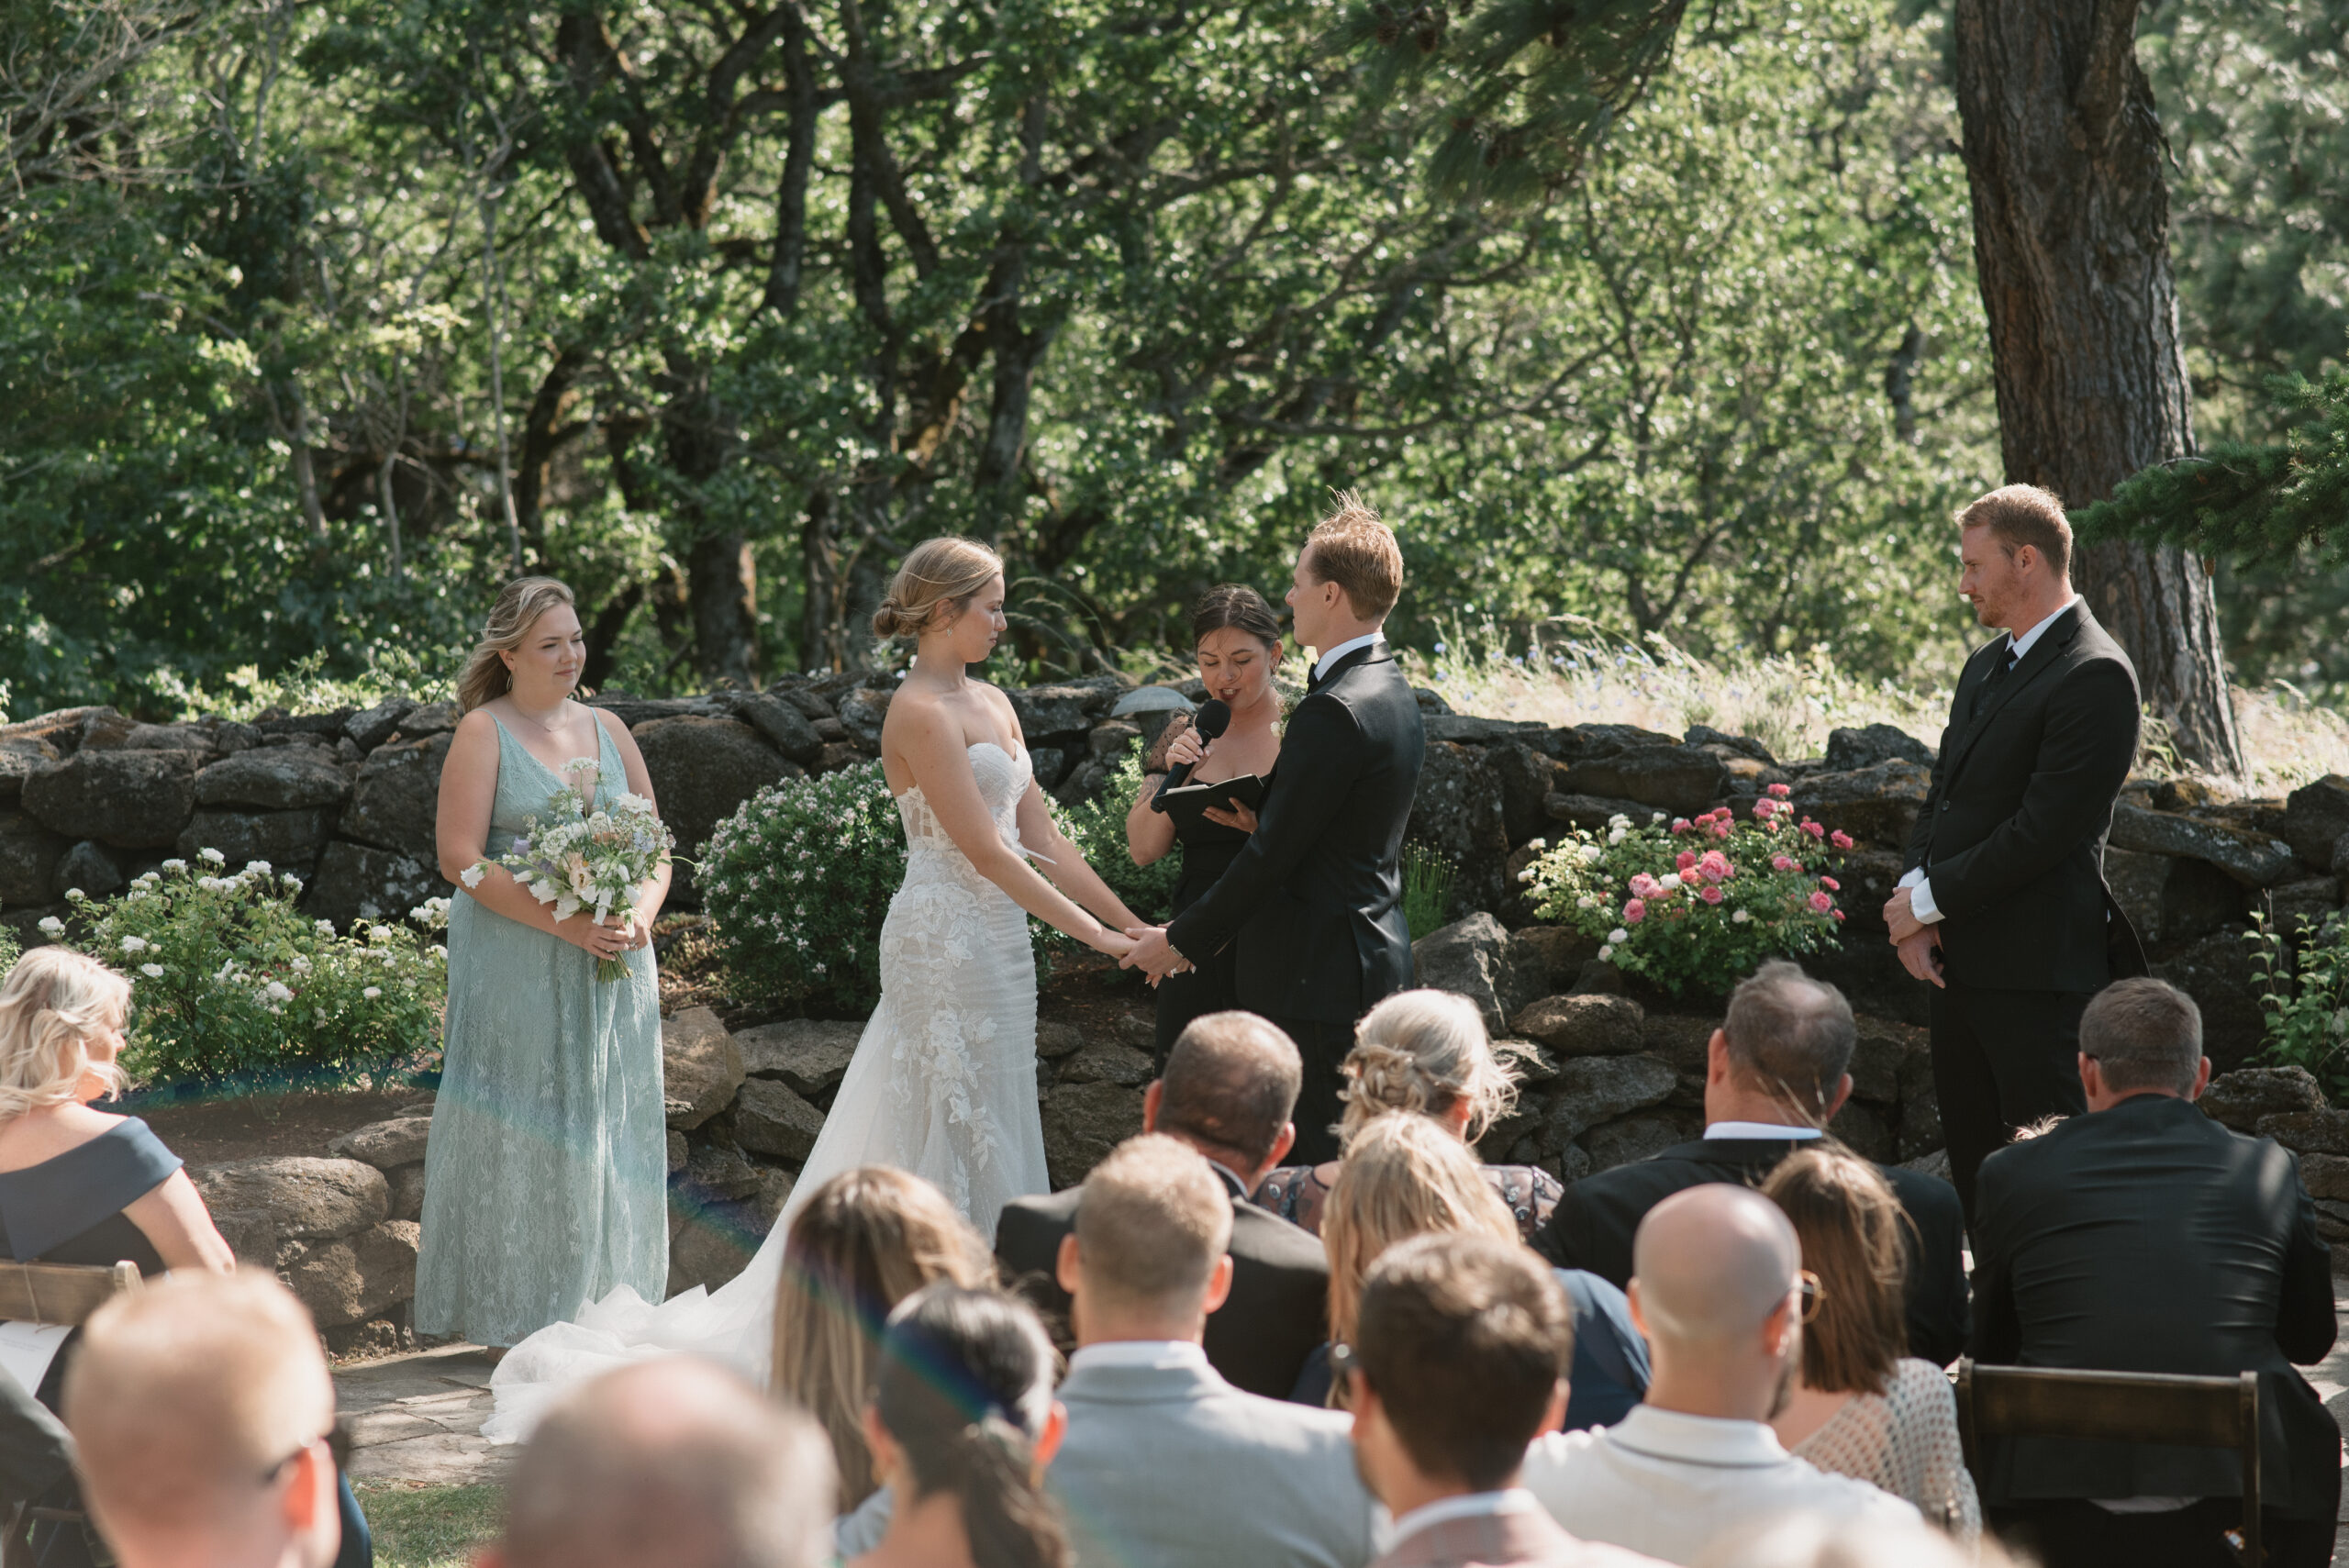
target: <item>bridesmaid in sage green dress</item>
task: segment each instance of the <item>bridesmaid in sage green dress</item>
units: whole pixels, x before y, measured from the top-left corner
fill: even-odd
[[[624,1286],[658,1303],[667,1277],[666,1154],[657,977],[648,931],[669,885],[665,868],[640,890],[633,916],[598,923],[584,912],[562,920],[500,869],[451,895],[443,1073],[428,1147],[414,1327],[419,1334],[451,1333],[500,1350]],[[642,759],[624,725],[572,699],[584,648],[570,590],[550,578],[520,578],[503,589],[459,684],[460,722],[440,777],[438,825],[440,871],[453,884],[491,848],[500,852],[570,780],[560,770],[575,758],[596,763],[581,786],[593,809],[626,790],[653,797]],[[622,956],[629,978],[598,983],[594,967],[603,956]]]

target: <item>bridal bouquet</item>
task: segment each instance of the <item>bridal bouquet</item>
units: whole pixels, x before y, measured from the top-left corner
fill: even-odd
[[[493,865],[504,868],[541,904],[553,904],[558,920],[591,906],[600,921],[618,908],[633,918],[635,891],[672,857],[674,840],[648,800],[632,793],[621,793],[610,807],[590,813],[575,782],[551,795],[546,820],[533,816],[505,855],[484,859],[462,873],[466,886],[475,888]],[[625,978],[629,971],[619,958],[602,958],[596,963],[596,979],[607,983]],[[581,757],[565,765],[563,772],[575,777],[596,768],[594,761]]]

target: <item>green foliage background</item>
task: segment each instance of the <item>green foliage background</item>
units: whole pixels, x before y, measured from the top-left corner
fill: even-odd
[[[1629,73],[1582,81],[1573,115],[1520,133],[1596,148],[1541,190],[1483,190],[1430,109],[1450,84],[1396,76],[1305,0],[1191,9],[1132,0],[999,0],[941,8],[826,3],[761,9],[487,0],[181,7],[163,0],[0,0],[16,51],[0,67],[11,132],[0,153],[0,682],[15,712],[109,700],[150,715],[251,705],[295,662],[350,691],[432,688],[516,555],[581,590],[602,684],[650,693],[699,686],[734,665],[707,617],[749,562],[752,673],[869,658],[859,615],[907,544],[950,528],[995,538],[1015,560],[1018,675],[1113,662],[1180,644],[1181,607],[1216,579],[1278,584],[1291,544],[1337,486],[1361,487],[1399,526],[1411,578],[1395,630],[1426,647],[1445,620],[1520,627],[1562,613],[1713,656],[1832,651],[1847,670],[1931,684],[1968,630],[1947,587],[1947,512],[1998,474],[1995,421],[1940,9],[1901,0],[1719,5],[1687,16],[1665,54],[1631,39]],[[2154,0],[2140,43],[2176,150],[2176,259],[2204,436],[2266,441],[2282,428],[2261,379],[2338,367],[2349,306],[2338,48],[2349,0]],[[2230,648],[2250,676],[2343,679],[2349,576],[2246,566],[2226,579]],[[1554,75],[1590,62],[1555,42],[1531,46]]]

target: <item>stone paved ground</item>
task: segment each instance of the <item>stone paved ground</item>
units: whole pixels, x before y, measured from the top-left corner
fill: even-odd
[[[477,1433],[493,1407],[487,1385],[491,1369],[477,1346],[457,1345],[346,1367],[334,1373],[342,1408],[353,1429],[352,1477],[362,1481],[406,1481],[451,1485],[502,1482],[515,1450],[488,1444]],[[2310,1381],[2345,1429],[2349,1429],[2349,1332],[2324,1362],[2307,1370]],[[2349,1568],[2349,1497],[2345,1497],[2333,1562],[2336,1568]],[[2336,1309],[2349,1319],[2349,1273],[2335,1275]]]
[[[454,1345],[338,1369],[335,1374],[341,1410],[352,1428],[353,1452],[350,1473],[355,1481],[404,1481],[451,1485],[498,1482],[505,1478],[514,1448],[492,1446],[477,1434],[493,1407],[487,1385],[491,1369],[479,1346]]]

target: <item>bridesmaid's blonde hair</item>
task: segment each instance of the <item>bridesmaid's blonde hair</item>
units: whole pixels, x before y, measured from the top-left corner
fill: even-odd
[[[0,1120],[11,1119],[29,1110],[74,1101],[84,1078],[95,1074],[111,1094],[120,1093],[124,1079],[117,1066],[91,1059],[88,1043],[101,1029],[121,1027],[128,1015],[131,987],[124,976],[68,947],[39,946],[20,958],[0,984]]]
[[[1483,1234],[1517,1247],[1522,1240],[1516,1221],[1464,1143],[1424,1115],[1388,1111],[1360,1128],[1347,1147],[1321,1218],[1321,1231],[1330,1266],[1329,1314],[1332,1342],[1352,1343],[1363,1282],[1371,1266],[1387,1248],[1412,1236],[1435,1232]]]
[[[947,620],[958,616],[992,579],[1004,573],[1003,562],[995,550],[975,540],[959,536],[943,536],[923,541],[909,552],[871,622],[875,636],[885,639],[916,638],[934,625],[941,603],[949,606]]]
[[[1356,1043],[1339,1070],[1347,1085],[1340,1093],[1345,1103],[1340,1128],[1341,1147],[1375,1116],[1397,1110],[1440,1118],[1464,1101],[1472,1108],[1464,1137],[1472,1144],[1512,1109],[1519,1095],[1515,1070],[1497,1059],[1476,1005],[1456,993],[1423,988],[1397,993],[1376,1005],[1356,1026]]]
[[[485,620],[479,640],[467,659],[457,684],[457,699],[461,712],[469,713],[511,690],[511,673],[499,654],[518,649],[540,617],[557,605],[575,606],[573,591],[559,580],[542,576],[525,576],[509,581],[498,594]]]
[[[863,1427],[863,1412],[872,1396],[881,1337],[890,1311],[913,1292],[941,1278],[972,1290],[992,1284],[994,1266],[985,1243],[938,1190],[917,1176],[893,1168],[872,1166],[848,1171],[821,1184],[794,1218],[785,1239],[774,1318],[771,1391],[807,1408],[826,1429],[839,1467],[841,1512],[852,1510],[877,1485]]]

